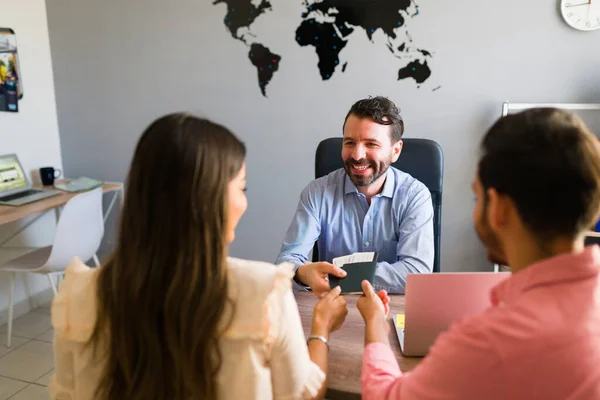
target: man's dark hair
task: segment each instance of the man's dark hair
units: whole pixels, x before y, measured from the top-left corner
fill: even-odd
[[[498,120],[485,135],[481,145],[483,153],[479,163],[479,178],[487,197],[487,190],[492,187],[499,193],[509,196],[514,203],[520,216],[525,224],[540,241],[548,241],[561,237],[573,238],[590,228],[598,217],[600,209],[600,156],[598,139],[591,133],[579,117],[566,111],[553,108],[535,108],[506,116]]]
[[[391,142],[395,143],[401,140],[404,130],[404,122],[397,107],[392,101],[385,97],[378,96],[360,100],[353,104],[346,116],[344,121],[343,128],[345,127],[346,122],[350,115],[354,115],[359,118],[370,118],[375,122],[382,125],[391,125],[390,134]]]

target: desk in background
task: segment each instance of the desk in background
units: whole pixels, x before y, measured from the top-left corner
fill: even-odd
[[[26,229],[48,211],[55,210],[56,214],[57,222],[59,217],[59,208],[63,206],[73,197],[79,193],[74,193],[64,192],[64,193],[20,206],[10,206],[0,205],[0,225],[2,225],[36,215],[38,216],[30,221],[9,237],[0,243],[0,248],[7,243]],[[103,193],[113,193],[111,201],[107,210],[104,214],[104,223],[110,214],[117,200],[119,200],[119,206],[122,207],[124,196],[123,184],[118,182],[106,182],[102,185]]]
[[[348,314],[344,324],[341,329],[332,333],[329,340],[330,349],[328,367],[327,389],[326,398],[330,400],[343,399],[361,399],[361,387],[360,380],[364,348],[364,322],[356,306],[359,295],[344,295],[348,305]],[[415,368],[422,358],[418,357],[406,357],[402,355],[397,335],[391,321],[392,315],[398,313],[404,314],[404,295],[390,295],[390,316],[388,320],[390,327],[389,341],[398,361],[401,371],[406,372]],[[310,334],[314,307],[318,299],[312,292],[299,292],[294,294],[299,309],[305,336]]]

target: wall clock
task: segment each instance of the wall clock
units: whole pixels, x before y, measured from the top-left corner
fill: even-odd
[[[561,4],[560,7],[562,16],[568,25],[575,29],[583,31],[591,31],[600,29],[600,0],[561,0]]]

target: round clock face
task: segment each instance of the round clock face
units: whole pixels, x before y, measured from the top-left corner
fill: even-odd
[[[576,29],[584,31],[590,31],[600,29],[600,0],[561,0],[561,13],[567,24]]]

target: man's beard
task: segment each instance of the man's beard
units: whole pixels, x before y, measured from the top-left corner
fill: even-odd
[[[384,174],[392,163],[391,157],[386,161],[382,161],[378,163],[372,160],[364,159],[356,161],[351,158],[344,162],[344,167],[347,174],[356,187],[365,187],[370,185]],[[371,168],[373,172],[370,176],[366,175],[359,175],[354,173],[352,167],[354,165],[359,165],[361,164],[368,164],[367,168]]]
[[[489,261],[495,264],[504,265],[508,265],[502,246],[498,237],[491,229],[487,220],[487,205],[485,205],[480,218],[475,224],[475,230],[479,238],[486,248],[488,260]]]

